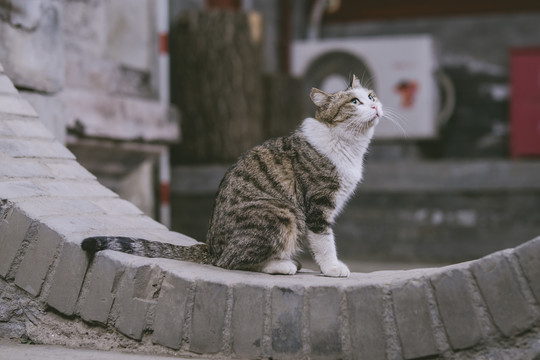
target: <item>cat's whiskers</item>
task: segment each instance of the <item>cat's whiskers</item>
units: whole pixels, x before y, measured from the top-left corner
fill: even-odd
[[[406,131],[404,127],[404,125],[406,121],[405,117],[393,109],[391,108],[385,108],[385,113],[383,117],[389,120],[395,125],[402,131],[404,137],[408,136]]]

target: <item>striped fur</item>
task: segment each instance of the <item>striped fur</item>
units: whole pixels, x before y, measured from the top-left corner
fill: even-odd
[[[226,173],[219,187],[206,239],[207,245],[184,247],[138,239],[113,237],[95,237],[84,240],[82,245],[85,250],[92,252],[107,249],[125,252],[148,257],[162,257],[208,263],[228,269],[237,269],[279,274],[295,274],[299,267],[295,258],[306,245],[325,276],[348,276],[350,272],[346,266],[338,260],[331,226],[362,178],[363,160],[376,124],[383,114],[381,105],[372,92],[362,87],[354,76],[351,85],[345,90],[329,95],[317,89],[312,90],[311,97],[317,108],[315,118],[307,118],[298,130],[288,136],[269,140],[245,153]]]

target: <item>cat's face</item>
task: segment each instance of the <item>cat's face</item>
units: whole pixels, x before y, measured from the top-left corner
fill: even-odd
[[[351,131],[359,131],[364,133],[377,125],[379,120],[383,115],[382,105],[373,91],[365,88],[361,86],[357,78],[354,75],[350,85],[347,89],[332,94],[328,94],[318,89],[313,88],[310,95],[312,100],[317,107],[316,115],[316,119],[333,127],[347,129]]]

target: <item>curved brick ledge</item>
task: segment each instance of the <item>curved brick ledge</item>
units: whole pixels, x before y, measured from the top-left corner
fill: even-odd
[[[26,328],[36,342],[114,348],[106,339],[121,338],[116,347],[153,352],[239,358],[313,358],[404,359],[427,358],[462,359],[535,359],[540,353],[540,236],[517,248],[499,252],[478,260],[437,269],[352,274],[348,279],[325,278],[309,272],[290,277],[224,270],[210,266],[168,260],[139,258],[120,253],[104,252],[89,260],[78,244],[84,236],[102,234],[132,235],[187,245],[197,243],[192,239],[169,230],[142,214],[140,210],[97,183],[94,177],[78,164],[72,154],[55,140],[39,121],[33,109],[20,97],[0,66],[0,286],[3,291],[0,306],[0,325],[7,323],[18,314],[25,319]],[[62,334],[50,322],[52,314],[69,329]],[[90,342],[82,337],[96,337]]]

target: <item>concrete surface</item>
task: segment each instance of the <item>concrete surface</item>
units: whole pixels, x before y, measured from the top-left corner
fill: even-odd
[[[83,349],[74,349],[58,346],[36,345],[10,344],[4,344],[0,343],[0,360],[97,360],[150,360],[154,359],[159,360],[182,360],[188,358],[184,358],[143,354],[132,354],[113,351],[103,351]]]

